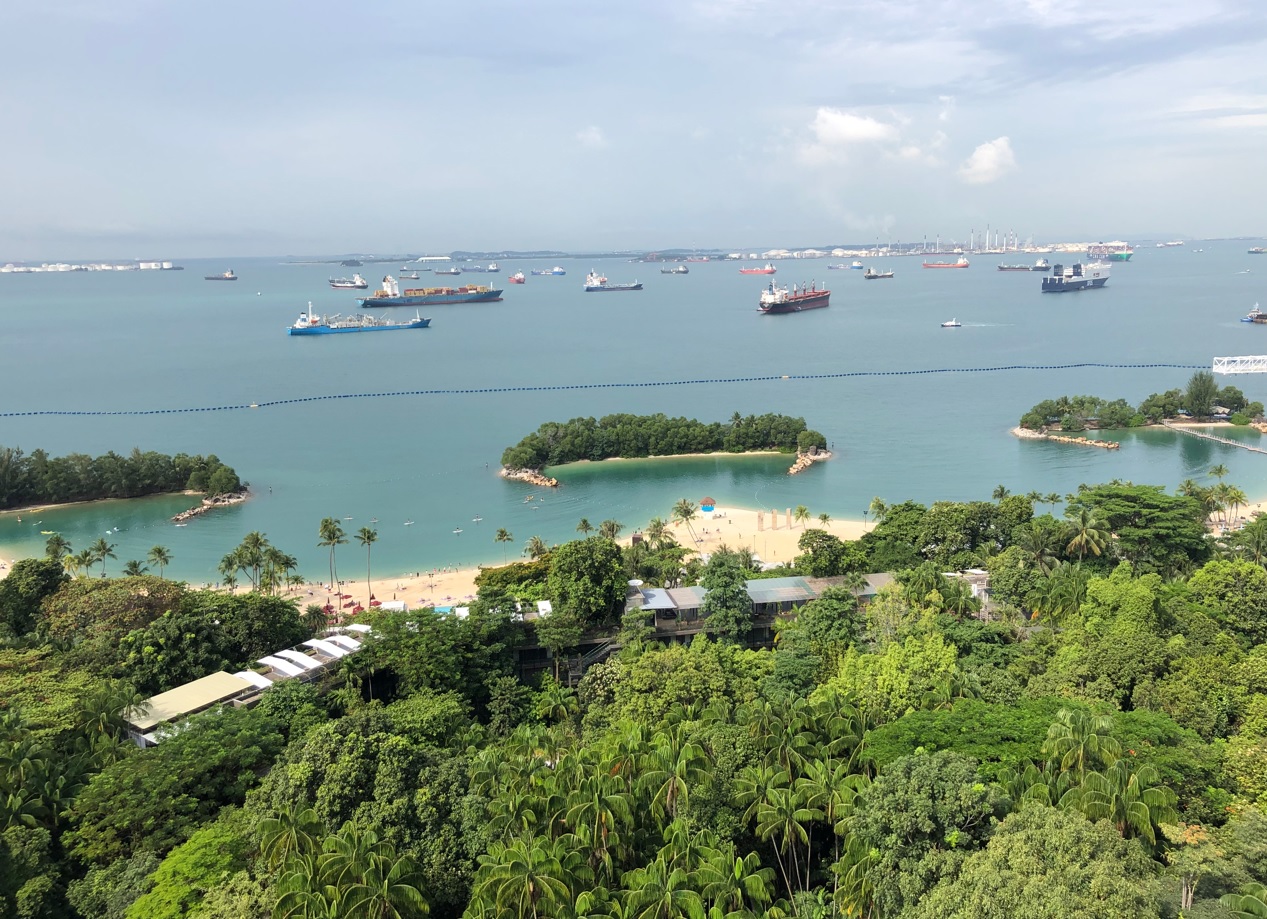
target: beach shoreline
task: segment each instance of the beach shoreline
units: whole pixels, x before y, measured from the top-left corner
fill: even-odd
[[[740,451],[713,451],[705,453],[659,454],[642,457],[609,457],[599,460],[583,459],[544,468],[556,470],[574,466],[590,465],[613,462],[633,462],[645,460],[690,459],[700,459],[722,457],[775,456],[796,456],[796,450],[786,451],[770,449],[766,450]]]

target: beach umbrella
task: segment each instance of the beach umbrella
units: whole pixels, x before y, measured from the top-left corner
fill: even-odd
[[[714,498],[705,496],[700,501],[701,506],[715,506],[716,503]]]

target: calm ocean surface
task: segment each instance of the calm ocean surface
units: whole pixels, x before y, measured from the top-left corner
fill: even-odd
[[[304,575],[319,577],[327,555],[316,546],[318,520],[338,516],[349,533],[366,524],[378,529],[374,569],[384,574],[502,559],[496,528],[513,532],[512,556],[532,534],[551,542],[572,538],[578,518],[620,520],[633,530],[683,497],[751,507],[807,507],[859,519],[871,499],[987,499],[994,486],[1064,493],[1080,484],[1120,478],[1172,487],[1222,461],[1252,498],[1267,497],[1267,456],[1158,431],[1128,432],[1115,453],[1019,441],[1007,431],[1035,401],[1077,391],[1137,402],[1151,392],[1184,385],[1191,371],[1091,369],[942,375],[336,400],[262,409],[149,416],[0,418],[0,444],[59,453],[143,450],[218,454],[254,486],[255,499],[175,528],[168,519],[188,498],[109,502],[34,515],[0,515],[0,543],[7,555],[42,552],[41,530],[58,530],[79,549],[111,529],[119,566],[161,543],[173,552],[172,574],[198,582],[217,580],[216,562],[252,529],[299,558]],[[152,409],[244,403],[317,395],[443,388],[480,388],[1070,362],[1209,364],[1214,355],[1267,354],[1267,327],[1238,322],[1256,301],[1267,302],[1267,258],[1247,255],[1248,241],[1139,249],[1102,290],[1057,297],[1040,295],[1040,274],[996,272],[999,257],[977,256],[967,270],[926,271],[915,257],[874,261],[897,272],[893,281],[866,282],[859,271],[827,269],[828,260],[778,263],[780,283],[817,280],[833,289],[831,308],[797,315],[761,316],[754,308],[765,278],[739,275],[735,263],[692,264],[689,276],[662,276],[655,265],[565,260],[566,277],[530,277],[524,286],[505,284],[508,274],[548,263],[502,261],[502,274],[465,276],[507,287],[503,303],[431,307],[432,328],[399,336],[288,337],[284,331],[310,299],[324,313],[355,310],[351,292],[331,291],[325,279],[348,269],[256,259],[185,261],[186,271],[0,275],[0,411]],[[791,478],[781,457],[693,458],[574,466],[557,472],[565,487],[546,493],[496,477],[501,450],[545,421],[626,411],[724,420],[734,412],[800,414],[833,443],[838,458]],[[592,266],[616,281],[642,280],[644,292],[585,294],[581,284]],[[1267,377],[1227,378],[1254,399],[1267,401]],[[237,283],[205,283],[202,276],[233,267]],[[375,282],[391,266],[366,266],[361,272]],[[361,552],[353,541],[342,553],[345,569]],[[954,316],[964,328],[944,331],[938,324]]]

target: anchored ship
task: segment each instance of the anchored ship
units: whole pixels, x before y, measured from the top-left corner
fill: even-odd
[[[236,281],[238,278],[231,268],[219,275],[204,276],[204,280],[213,281]]]
[[[882,271],[878,271],[873,268],[867,267],[863,275],[864,279],[872,280],[873,279],[890,279],[894,277],[894,273],[892,270]]]
[[[381,287],[371,296],[357,300],[364,307],[413,306],[472,303],[501,301],[503,291],[480,285],[465,285],[453,288],[441,287],[414,289],[406,289],[402,294],[395,279],[389,275],[384,278]]]
[[[367,289],[369,285],[368,281],[362,277],[359,273],[355,273],[352,279],[342,278],[329,278],[329,286],[334,289]]]
[[[386,331],[428,328],[431,319],[417,316],[415,320],[398,322],[359,313],[346,317],[334,316],[329,318],[315,315],[309,301],[307,313],[301,313],[298,319],[288,330],[288,335],[318,335],[376,331]]]
[[[563,276],[567,273],[562,267],[556,266],[554,268],[548,269],[532,269],[530,273],[535,276]]]
[[[1106,263],[1094,262],[1086,265],[1076,263],[1068,267],[1058,264],[1053,267],[1051,277],[1042,278],[1042,292],[1068,292],[1103,287],[1110,278],[1110,266]]]
[[[591,271],[587,276],[584,287],[585,292],[631,291],[642,290],[644,285],[636,281],[631,283],[610,283],[606,277],[600,275],[595,271]]]
[[[689,273],[689,269],[684,263],[671,268],[660,268],[660,274],[680,275]]]
[[[927,269],[950,269],[967,268],[970,263],[966,257],[961,255],[955,262],[923,262],[923,267]]]
[[[830,291],[816,288],[816,282],[808,287],[793,285],[790,293],[787,287],[776,286],[772,280],[767,289],[762,292],[759,299],[759,311],[768,314],[782,314],[827,307],[829,303]]]
[[[772,275],[776,273],[776,269],[771,263],[767,262],[765,266],[760,268],[740,267],[739,274],[758,275]]]
[[[521,270],[507,277],[508,281],[515,284],[524,284],[526,281],[525,275]]]

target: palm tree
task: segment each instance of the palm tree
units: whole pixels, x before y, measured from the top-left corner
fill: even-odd
[[[811,516],[809,509],[804,505],[797,505],[793,513],[794,520],[802,525],[803,529]]]
[[[112,558],[117,558],[114,551],[116,546],[107,542],[103,537],[99,538],[89,547],[92,553],[94,562],[100,562],[102,567],[101,574],[103,578],[106,576],[106,560]]]
[[[1083,559],[1088,551],[1099,557],[1107,545],[1109,535],[1105,528],[1101,519],[1091,510],[1085,507],[1080,507],[1075,511],[1071,509],[1065,513],[1069,523],[1070,539],[1065,550],[1068,554],[1077,551],[1079,560]]]
[[[696,518],[696,505],[688,499],[684,498],[678,501],[673,507],[671,511],[671,519],[675,521],[684,523],[691,534],[693,545],[697,541],[691,523]]]
[[[72,577],[76,577],[82,571],[86,570],[86,566],[91,564],[90,553],[86,550],[77,554],[68,554],[61,558],[63,569],[66,573]]]
[[[1156,828],[1165,823],[1172,823],[1178,818],[1174,806],[1178,798],[1173,791],[1161,783],[1157,769],[1144,763],[1134,770],[1126,758],[1118,760],[1102,772],[1088,772],[1078,787],[1071,789],[1060,799],[1060,806],[1076,809],[1090,820],[1108,819],[1124,838],[1141,837],[1156,845]]]
[[[1223,464],[1221,463],[1214,466],[1209,470],[1208,475],[1221,481],[1229,472],[1228,468]]]
[[[1121,753],[1120,744],[1111,736],[1112,718],[1108,716],[1099,716],[1068,709],[1060,709],[1057,713],[1056,720],[1050,727],[1042,749],[1049,758],[1053,766],[1061,772],[1072,772],[1077,779],[1099,765],[1110,766],[1117,761]]]
[[[1028,558],[1043,575],[1049,575],[1056,562],[1052,534],[1050,530],[1032,521],[1020,530],[1014,544],[1022,550]]]
[[[313,808],[300,809],[292,802],[285,810],[275,816],[261,820],[258,829],[260,854],[268,866],[275,868],[287,862],[291,857],[315,851],[323,827]]]
[[[237,580],[236,569],[225,571],[221,566],[222,581],[227,591],[231,593],[235,591],[237,584]]]
[[[613,519],[608,519],[601,523],[598,531],[600,536],[613,540],[617,539],[620,533],[624,528],[623,524]]]
[[[168,549],[160,545],[153,546],[147,556],[147,560],[150,564],[159,568],[160,574],[160,579],[163,579],[163,573],[166,566],[170,564],[171,560],[171,555]]]
[[[261,579],[261,585],[267,588],[270,595],[275,594],[278,587],[284,584],[289,587],[291,570],[297,566],[297,559],[270,544],[265,547],[262,554],[265,567]]]
[[[560,841],[531,836],[517,838],[508,845],[500,842],[490,845],[487,854],[479,856],[480,867],[473,885],[473,897],[487,905],[489,914],[507,917],[538,917],[554,915],[573,902],[571,886],[572,877],[566,866]]]
[[[377,531],[368,527],[363,527],[357,532],[356,537],[361,546],[367,549],[367,595],[366,603],[368,604],[372,595],[371,570],[371,551],[373,543],[377,541],[378,537]]]
[[[576,528],[576,530],[586,537],[594,530],[594,528],[587,518],[583,517],[580,520]]]
[[[663,548],[662,543],[666,535],[671,535],[665,521],[657,516],[651,519],[647,526],[645,533],[646,538],[653,549]]]
[[[504,528],[499,528],[496,532],[494,539],[497,542],[503,544],[503,548],[504,564],[507,560],[507,552],[505,544],[513,541],[513,536],[509,531]]]
[[[1220,898],[1219,903],[1231,912],[1236,919],[1267,919],[1267,887],[1254,881],[1244,886],[1240,894],[1226,894]]]
[[[884,500],[877,495],[871,501],[867,509],[870,513],[877,524],[883,522],[888,510],[888,506]]]
[[[329,557],[331,590],[337,590],[338,584],[336,578],[335,557],[336,547],[347,542],[344,531],[338,521],[331,517],[321,519],[319,526],[319,547],[328,547],[330,551]]]
[[[59,561],[69,554],[72,548],[71,543],[58,533],[55,532],[48,537],[45,548],[47,558],[55,561]]]
[[[130,560],[125,563],[122,574],[126,577],[133,577],[142,575],[148,570],[139,560]]]
[[[523,552],[523,554],[534,560],[544,557],[549,551],[547,546],[540,536],[534,535],[527,540]]]
[[[994,489],[992,493],[992,500],[999,502],[1009,496],[1010,492],[1003,484],[999,484]]]
[[[818,519],[825,530],[827,528],[832,518],[830,514],[823,512],[818,515]]]

